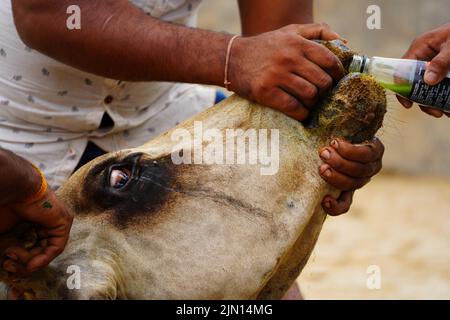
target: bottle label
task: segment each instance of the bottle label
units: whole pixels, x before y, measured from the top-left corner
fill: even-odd
[[[411,92],[408,98],[413,101],[418,103],[422,105],[438,108],[444,111],[450,111],[450,79],[448,76],[438,84],[434,86],[430,86],[425,83],[423,79],[427,64],[427,63],[422,61],[418,61],[415,72]]]

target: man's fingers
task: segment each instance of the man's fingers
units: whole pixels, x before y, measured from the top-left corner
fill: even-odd
[[[30,250],[30,251],[24,248],[15,246],[16,247],[11,247],[6,250],[5,249],[5,254],[8,258],[12,260],[20,263],[24,265],[26,265],[31,258],[37,253]]]
[[[443,114],[443,112],[437,109],[423,106],[420,106],[420,109],[424,112],[432,116],[437,118],[441,118]]]
[[[358,189],[362,187],[369,182],[370,178],[358,178],[350,177],[339,172],[335,170],[328,164],[324,164],[319,167],[319,173],[322,178],[329,184],[339,190],[344,191],[352,191]]]
[[[305,43],[305,48],[304,52],[307,58],[318,66],[322,69],[328,74],[336,81],[340,80],[345,74],[345,70],[341,62],[336,55],[324,46],[316,42],[307,40]]]
[[[317,87],[312,84],[304,79],[292,73],[288,78],[286,82],[283,87],[284,90],[297,98],[304,106],[308,108],[312,108],[316,103],[318,99],[318,91]]]
[[[427,61],[431,60],[436,54],[436,53],[438,53],[428,46],[424,44],[419,44],[413,43],[409,48],[407,52],[401,57],[404,59],[409,59]]]
[[[381,160],[379,160],[365,164],[358,162],[348,160],[344,158],[333,148],[327,147],[320,150],[319,154],[321,158],[325,163],[330,165],[333,169],[345,175],[356,178],[369,178],[378,173],[381,169]]]
[[[317,39],[322,40],[330,40],[341,39],[345,41],[339,34],[332,30],[328,24],[324,23],[320,23],[318,24],[311,24],[303,25],[299,27],[299,32],[301,36],[307,39],[313,40]]]
[[[295,74],[303,78],[315,86],[319,90],[318,95],[323,96],[332,87],[333,83],[333,78],[317,65],[306,59],[303,59],[298,66],[293,72]]]
[[[33,272],[46,266],[61,253],[65,247],[68,240],[70,225],[68,226],[61,226],[51,232],[51,236],[45,240],[45,246],[42,246],[31,249],[36,251],[36,252],[27,264],[27,271]],[[41,248],[41,252],[37,251]]]
[[[8,268],[7,271],[16,273],[23,276],[46,266],[61,253],[65,240],[57,238],[58,239],[47,239],[48,246],[39,246],[28,250],[18,247],[14,247],[8,248],[5,252],[5,254],[9,259],[4,262]],[[15,267],[16,271],[13,270]]]
[[[29,276],[32,271],[27,268],[28,262],[33,259],[33,257],[37,256],[45,251],[42,247],[38,247],[27,250],[23,248],[17,247],[10,247],[5,251],[5,255],[9,258],[3,263],[3,268],[7,271],[19,277],[25,277]]]
[[[450,113],[446,113],[438,109],[428,107],[424,106],[419,106],[423,112],[428,114],[432,116],[437,118],[441,118],[444,114],[448,117],[450,117]],[[397,95],[397,98],[400,103],[406,108],[410,108],[413,104],[413,102],[402,97]]]
[[[277,88],[276,90],[273,90],[267,94],[267,101],[266,105],[275,109],[297,120],[302,121],[306,119],[309,114],[309,110],[296,98],[281,88]]]
[[[355,191],[348,191],[346,192],[342,192],[338,199],[334,199],[333,197],[328,195],[324,197],[324,198],[322,202],[322,206],[325,212],[330,215],[333,216],[337,216],[345,213],[349,210],[352,203],[354,192]]]
[[[339,190],[350,191],[358,189],[365,185],[370,179],[370,178],[381,170],[382,164],[381,160],[384,152],[384,145],[375,137],[372,141],[364,144],[354,145],[342,139],[337,139],[333,140],[330,147],[326,147],[320,150],[320,156],[325,163],[319,167],[319,172],[321,176],[325,181]]]
[[[43,249],[41,253],[33,257],[28,263],[26,267],[27,271],[31,272],[35,272],[37,270],[45,267],[62,252],[62,248],[59,246],[51,245]]]
[[[3,266],[3,269],[17,277],[25,277],[29,275],[29,273],[24,266],[17,262],[9,259],[4,262],[2,268]]]
[[[445,78],[447,74],[450,70],[450,39],[447,42],[441,45],[441,49],[439,53],[431,60],[426,69],[424,77],[425,82],[430,85],[436,85]]]
[[[297,111],[288,112],[284,112],[287,116],[291,117],[299,121],[303,121],[308,117],[309,113],[309,112],[306,108],[302,107],[301,107],[296,110]]]
[[[330,144],[342,157],[348,160],[353,161],[359,162],[365,164],[376,161],[379,159],[381,159],[384,153],[384,146],[379,139],[375,138],[370,142],[365,143],[361,144],[353,144],[342,139],[337,138],[333,140]]]
[[[68,238],[68,232],[65,231],[66,226],[61,227],[50,231],[51,237],[47,238],[41,238],[39,241],[39,245],[28,250],[20,247],[11,247],[5,250],[5,254],[8,258],[7,262],[14,265],[20,266],[17,272],[19,276],[25,276],[29,274],[45,267],[63,251]],[[38,230],[39,235],[43,234],[42,230]]]
[[[412,107],[413,103],[413,102],[409,100],[398,95],[396,95],[397,99],[399,102],[401,104],[406,108],[408,109]]]

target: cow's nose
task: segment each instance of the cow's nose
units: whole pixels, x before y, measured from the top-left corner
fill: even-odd
[[[65,300],[116,300],[117,298],[115,290],[111,290],[111,288],[104,288],[100,287],[92,288],[68,289],[64,287],[60,292],[60,297]]]
[[[112,265],[104,261],[98,260],[89,260],[85,261],[77,261],[77,264],[72,264],[61,267],[66,270],[66,275],[59,280],[59,285],[57,294],[61,299],[78,300],[108,300],[117,299],[118,295],[116,276],[116,273]]]
[[[103,261],[95,260],[76,261],[64,259],[63,261],[59,261],[38,272],[30,278],[26,279],[21,279],[13,283],[14,288],[25,294],[24,295],[25,299],[48,300],[110,300],[117,299],[119,295],[115,272],[113,267],[108,263]]]

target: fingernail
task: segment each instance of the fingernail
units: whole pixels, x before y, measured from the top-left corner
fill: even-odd
[[[328,168],[322,172],[322,175],[326,177],[330,177],[332,174],[331,169]]]
[[[6,256],[12,260],[16,260],[17,262],[18,258],[17,255],[13,253],[6,253]]]
[[[335,138],[333,141],[332,139],[331,146],[336,149],[339,147],[339,144],[337,140]]]
[[[322,151],[320,155],[321,158],[327,160],[331,158],[331,154],[329,150],[326,149]]]
[[[438,74],[435,72],[431,70],[426,70],[424,77],[424,79],[426,83],[431,85],[435,84],[438,80]]]

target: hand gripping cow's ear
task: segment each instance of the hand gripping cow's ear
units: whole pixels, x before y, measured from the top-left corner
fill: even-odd
[[[387,103],[384,89],[370,76],[357,73],[348,74],[348,69],[353,57],[357,53],[349,48],[341,40],[325,41],[318,41],[339,57],[347,73],[318,105],[313,109],[309,118],[305,121],[304,125],[312,130],[317,137],[324,137],[326,142],[329,137],[341,137],[353,143],[360,143],[371,140],[382,125]]]

